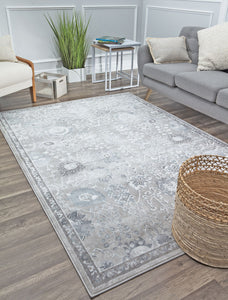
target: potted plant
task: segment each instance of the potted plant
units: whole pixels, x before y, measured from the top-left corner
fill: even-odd
[[[89,42],[87,36],[87,32],[90,18],[86,23],[80,13],[74,12],[72,16],[70,16],[64,12],[61,13],[63,14],[59,14],[56,23],[50,16],[46,16],[46,19],[50,26],[54,34],[56,44],[62,60],[64,74],[66,74],[68,82],[73,82],[82,81],[86,80],[85,63],[88,54],[89,48]]]

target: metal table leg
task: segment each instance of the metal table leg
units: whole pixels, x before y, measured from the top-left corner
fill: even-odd
[[[121,51],[121,63],[120,70],[122,73],[123,67],[123,51]]]
[[[92,82],[93,84],[96,80],[95,67],[95,49],[96,48],[92,47]]]
[[[105,52],[105,91],[107,91],[107,52]]]
[[[118,77],[118,63],[119,53],[117,50],[116,55],[116,80]]]
[[[131,62],[131,66],[130,81],[130,85],[132,88],[133,82],[133,71],[134,57],[134,50],[130,51],[132,52]]]
[[[111,62],[112,54],[111,56],[112,51],[111,53],[111,49],[110,47],[109,54],[109,90],[111,90],[111,83],[112,79],[111,70]]]
[[[95,52],[95,47],[92,47],[92,83],[98,83],[103,82],[106,80],[104,79],[100,80],[96,80],[96,74],[95,67],[96,63]]]

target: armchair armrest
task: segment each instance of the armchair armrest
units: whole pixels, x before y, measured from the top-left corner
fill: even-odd
[[[33,65],[32,61],[29,60],[18,56],[15,57],[18,59],[18,60],[27,64],[32,68],[33,76],[34,74],[34,63]]]
[[[138,69],[141,80],[142,82],[144,77],[143,74],[143,68],[144,64],[148,63],[152,63],[153,61],[153,59],[150,53],[148,45],[144,45],[140,47],[139,46],[138,53]]]
[[[31,97],[32,95],[33,102],[36,102],[36,98],[35,83],[35,75],[34,66],[33,62],[27,59],[17,56],[16,57],[18,60],[19,61],[23,62],[27,64],[31,67],[32,71],[32,88],[30,88],[31,92]]]

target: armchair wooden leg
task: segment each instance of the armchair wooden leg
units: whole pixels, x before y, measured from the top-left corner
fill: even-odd
[[[36,93],[35,86],[34,84],[31,88],[30,86],[30,92],[33,104],[34,103],[36,102]]]
[[[30,87],[30,92],[33,104],[34,103],[36,102],[36,95],[35,82],[35,78],[34,63],[33,65],[32,61],[26,59],[18,56],[16,56],[17,59],[22,62],[27,64],[31,67],[32,71],[32,87]]]
[[[152,92],[152,90],[150,89],[148,89],[145,99],[145,101],[149,101],[148,100]]]

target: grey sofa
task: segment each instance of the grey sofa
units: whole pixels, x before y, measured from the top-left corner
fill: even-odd
[[[146,99],[150,94],[150,90],[153,89],[159,92],[165,96],[173,100],[183,104],[209,116],[228,124],[228,73],[224,71],[201,71],[197,72],[198,54],[198,44],[197,31],[203,28],[198,27],[185,27],[180,31],[180,36],[185,36],[186,38],[187,49],[192,62],[193,63],[158,64],[154,64],[149,49],[148,45],[141,46],[138,51],[138,68],[141,81],[143,85],[149,88]]]

